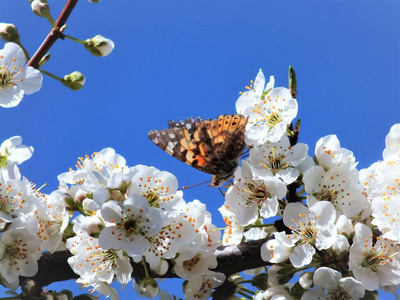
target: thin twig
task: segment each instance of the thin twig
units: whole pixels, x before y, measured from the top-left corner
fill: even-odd
[[[49,50],[58,38],[64,39],[64,36],[60,29],[63,25],[64,26],[68,18],[79,0],[68,0],[62,11],[59,16],[55,24],[55,28],[51,29],[51,30],[44,41],[33,56],[29,61],[27,65],[37,68],[39,67],[39,62],[43,57]]]

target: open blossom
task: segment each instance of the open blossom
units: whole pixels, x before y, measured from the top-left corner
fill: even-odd
[[[32,156],[34,149],[30,146],[22,145],[22,138],[19,136],[14,136],[4,141],[0,146],[0,176],[3,180],[12,179],[20,179],[21,176],[18,169],[16,166],[27,160]]]
[[[364,296],[365,292],[363,285],[352,277],[348,277],[342,278],[341,273],[337,271],[330,268],[325,267],[321,267],[316,270],[313,277],[313,280],[315,288],[310,290],[306,291],[301,298],[301,300],[329,299],[330,295],[334,295],[335,299],[360,299]]]
[[[133,270],[128,257],[123,255],[122,250],[105,250],[100,247],[97,238],[90,237],[85,233],[81,233],[76,236],[67,240],[67,246],[73,256],[68,259],[69,264],[76,274],[80,275],[78,282],[89,284],[94,280],[98,280],[110,284],[112,283],[115,276],[120,284],[127,284],[131,279],[131,274]]]
[[[285,260],[289,257],[290,261],[296,268],[304,266],[310,263],[315,253],[315,247],[319,250],[330,248],[336,239],[337,233],[334,223],[336,216],[335,210],[333,206],[330,202],[325,201],[315,203],[312,207],[308,208],[300,203],[289,203],[286,207],[283,214],[283,221],[286,227],[292,230],[290,235],[284,232],[274,233],[275,239],[268,241],[261,247],[261,255],[263,260],[273,262],[281,262]]]
[[[66,250],[65,244],[63,240],[63,234],[69,223],[69,214],[65,207],[63,197],[58,191],[54,191],[51,195],[48,196],[45,205],[46,205],[45,209],[46,215],[42,217],[38,216],[39,226],[38,235],[42,241],[42,248],[48,250],[52,253],[56,251]]]
[[[358,222],[355,226],[355,233],[352,246],[350,247],[349,268],[353,273],[355,278],[363,284],[365,289],[368,290],[373,291],[383,287],[390,287],[394,285],[398,286],[400,283],[400,257],[399,253],[400,249],[400,245],[379,236],[374,244],[372,238],[373,237],[371,229],[365,225]]]
[[[184,287],[184,291],[187,299],[205,300],[209,298],[213,289],[221,285],[225,281],[226,277],[223,273],[219,273],[208,271],[205,275],[198,277],[185,283]]]
[[[19,276],[24,276],[29,277],[35,275],[38,270],[38,266],[37,262],[42,254],[40,247],[40,240],[35,233],[31,233],[37,226],[36,219],[32,216],[31,218],[18,219],[18,224],[14,223],[7,231],[3,232],[0,236],[0,272],[2,277],[9,283],[13,283],[18,280]]]
[[[352,152],[344,148],[341,148],[340,143],[336,135],[328,135],[318,140],[315,151],[315,157],[319,165],[323,167],[326,170],[342,165],[344,165],[349,169],[353,169],[356,167],[355,158]]]
[[[278,210],[278,200],[283,198],[286,193],[286,185],[279,179],[267,176],[259,179],[254,179],[251,168],[247,161],[243,161],[242,166],[237,169],[235,173],[235,183],[227,190],[225,205],[229,207],[229,210],[233,212],[238,223],[242,225],[247,225],[256,221],[260,217],[267,218],[275,216]]]
[[[357,169],[349,170],[347,166],[343,165],[337,167],[333,167],[326,172],[322,166],[314,166],[308,169],[304,174],[303,179],[305,190],[307,193],[307,205],[310,206],[314,205],[317,201],[330,201],[334,206],[338,213],[337,216],[343,213],[347,217],[352,217],[361,212],[365,207],[365,198],[357,187],[358,179],[359,178]]]
[[[99,244],[104,249],[123,249],[128,255],[132,257],[135,262],[141,261],[142,257],[149,246],[149,238],[161,230],[164,225],[164,221],[159,210],[150,206],[145,198],[140,195],[131,195],[123,204],[113,200],[109,201],[102,206],[101,215],[106,223],[106,227],[101,232],[99,236]]]
[[[20,216],[24,216],[32,214],[37,209],[37,205],[39,201],[36,196],[31,187],[31,183],[24,177],[23,180],[13,179],[2,182],[0,182],[0,220],[6,222],[12,222],[16,218]]]
[[[290,91],[285,88],[274,88],[267,93],[254,92],[250,91],[243,93],[238,99],[236,104],[237,112],[246,116],[250,116],[246,128],[245,140],[248,145],[259,145],[264,143],[268,140],[272,142],[276,142],[280,140],[282,136],[286,133],[287,127],[297,115],[298,107],[296,99],[292,98]],[[262,91],[258,87],[257,90]]]
[[[180,253],[178,257],[174,261],[174,271],[178,276],[187,280],[192,280],[201,276],[202,276],[208,272],[208,269],[212,269],[217,267],[217,261],[216,257],[214,253],[206,252],[194,253],[188,249],[185,253]]]
[[[17,106],[20,102],[25,94],[29,95],[40,90],[42,83],[42,76],[40,71],[30,66],[26,66],[26,62],[24,53],[21,47],[14,43],[10,42],[5,44],[4,49],[0,49],[0,106],[9,108]]]
[[[295,181],[300,173],[297,167],[308,157],[308,146],[305,144],[299,143],[291,147],[287,136],[283,136],[280,140],[275,143],[268,141],[262,145],[251,148],[249,161],[255,174],[259,177],[275,176],[283,181],[287,185]]]
[[[150,206],[157,208],[160,208],[160,211],[167,216],[176,216],[184,210],[185,206],[185,202],[183,199],[183,192],[178,189],[178,182],[176,177],[172,174],[168,172],[159,170],[155,168],[142,165],[138,165],[133,168],[134,175],[130,183],[127,193],[128,196],[132,194],[140,194],[148,200]]]

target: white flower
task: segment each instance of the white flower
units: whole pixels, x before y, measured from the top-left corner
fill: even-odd
[[[357,188],[358,178],[359,178],[357,169],[349,170],[347,166],[342,165],[337,167],[333,167],[326,171],[320,166],[315,166],[308,169],[304,174],[303,179],[305,190],[308,193],[307,198],[307,205],[310,206],[314,205],[317,201],[330,201],[334,206],[338,213],[337,216],[343,213],[347,217],[352,217],[361,212],[365,207],[365,198]]]
[[[292,232],[292,234],[287,234],[284,232],[274,233],[275,240],[271,240],[265,243],[261,250],[261,255],[264,260],[272,262],[281,262],[289,256],[290,262],[297,268],[307,265],[311,262],[316,248],[319,250],[330,248],[336,239],[337,235],[336,229],[334,223],[336,216],[335,210],[331,202],[316,202],[312,207],[308,208],[300,203],[289,203],[286,207],[283,214],[283,222]],[[268,250],[270,254],[268,257]]]
[[[316,270],[313,277],[314,284],[316,288],[311,290],[306,291],[301,298],[301,300],[328,299],[331,297],[328,295],[334,295],[335,299],[360,299],[365,295],[365,290],[361,282],[357,281],[352,277],[348,277],[342,278],[341,273],[337,271],[327,267],[321,267]]]
[[[243,161],[242,166],[237,169],[235,173],[235,182],[228,190],[225,197],[226,198],[225,205],[229,207],[231,211],[235,214],[235,218],[240,225],[247,225],[253,223],[260,217],[267,218],[275,216],[278,210],[278,200],[283,198],[286,193],[286,186],[281,180],[273,177],[263,177],[259,179],[254,179],[251,168],[247,161]]]
[[[159,208],[162,213],[167,216],[176,216],[182,212],[185,208],[185,202],[182,197],[183,195],[182,191],[178,191],[178,182],[175,176],[168,172],[159,170],[155,168],[142,165],[138,165],[133,168],[134,175],[129,186],[127,194],[128,196],[132,194],[140,194],[148,200],[150,206],[157,208]]]
[[[315,151],[315,156],[320,166],[324,167],[325,171],[330,169],[341,165],[345,165],[349,169],[354,169],[358,163],[355,163],[355,158],[352,152],[344,148],[341,148],[340,143],[336,135],[328,135],[318,140]]]
[[[32,156],[34,150],[33,147],[29,146],[22,145],[22,138],[19,136],[14,136],[4,141],[0,146],[0,172],[1,170],[0,178],[3,178],[3,180],[12,179],[20,179],[20,174],[18,170],[19,169],[14,166],[18,165],[27,160]]]
[[[49,197],[49,199],[46,204],[46,218],[38,218],[39,222],[39,226],[38,235],[42,242],[42,248],[49,250],[52,253],[58,251],[65,250],[65,244],[63,240],[63,234],[69,223],[69,214],[65,207],[63,196],[58,191],[54,191]]]
[[[0,106],[5,107],[13,107],[17,106],[25,94],[29,95],[40,90],[42,83],[42,76],[40,71],[30,66],[26,66],[26,62],[23,50],[19,45],[10,42],[5,44],[4,49],[0,49]]]
[[[273,286],[269,288],[269,289],[262,292],[257,293],[253,298],[253,300],[295,300],[295,298],[291,296],[289,292],[288,293],[289,286],[287,285],[276,285],[278,286]]]
[[[85,186],[93,191],[100,185],[107,186],[108,182],[114,173],[124,174],[129,173],[129,168],[125,166],[126,162],[124,158],[120,155],[115,153],[115,150],[111,148],[103,148],[100,152],[96,152],[91,156],[80,157],[76,166],[78,170],[71,170],[61,174],[57,177],[61,184],[80,184],[84,183]],[[111,187],[115,187],[114,183]]]
[[[236,245],[241,244],[244,233],[244,227],[239,224],[235,218],[235,214],[231,211],[229,206],[224,205],[219,208],[220,212],[226,225],[224,231],[222,240],[222,244],[225,245]]]
[[[249,161],[255,174],[260,177],[275,176],[283,181],[287,185],[295,181],[299,175],[299,171],[296,167],[300,165],[306,158],[308,154],[308,145],[300,143],[290,147],[289,139],[287,136],[283,136],[279,141],[275,143],[268,141],[262,145],[250,149],[250,156]]]
[[[17,280],[19,276],[24,276],[28,277],[33,276],[37,273],[38,269],[37,260],[41,257],[40,240],[36,235],[31,234],[27,228],[30,226],[37,229],[37,224],[33,224],[29,221],[26,223],[16,228],[9,229],[0,235],[0,272],[3,277],[8,283],[12,283]]]
[[[120,284],[127,284],[131,279],[131,274],[133,270],[128,257],[123,255],[122,250],[105,250],[101,248],[98,242],[98,239],[88,236],[85,232],[67,240],[67,247],[73,255],[73,256],[67,259],[69,264],[76,274],[80,275],[79,282],[91,285],[93,280],[111,284],[115,276]]]
[[[186,299],[191,300],[205,300],[209,298],[213,289],[219,286],[224,282],[226,277],[223,273],[219,273],[208,271],[208,273],[202,276],[187,282],[184,286],[184,290],[186,297]]]
[[[270,92],[274,86],[275,81],[274,76],[270,76],[270,81],[265,86],[265,77],[263,72],[262,69],[260,69],[254,81],[249,81],[251,82],[250,86],[246,86],[246,92],[240,94],[245,94],[250,97],[254,98],[263,99],[265,98],[266,94]],[[248,108],[248,104],[244,101],[240,97],[237,102],[236,103],[236,109],[238,113],[242,113]],[[239,99],[241,99],[241,101],[239,101]]]
[[[122,249],[137,262],[141,261],[143,254],[148,250],[149,244],[148,238],[160,231],[164,224],[164,221],[159,210],[149,206],[147,200],[140,195],[131,195],[123,204],[113,200],[109,201],[102,206],[101,215],[106,223],[106,227],[101,232],[99,236],[99,244],[104,249]]]
[[[184,246],[190,245],[194,241],[196,234],[194,229],[188,221],[181,218],[168,219],[169,224],[163,227],[159,232],[152,236],[148,238],[149,244],[149,249],[144,254],[146,260],[149,264],[151,268],[156,268],[161,263],[161,259],[169,259],[174,258],[179,250]]]
[[[217,261],[216,257],[214,253],[206,252],[194,253],[188,249],[185,253],[180,253],[178,257],[174,261],[174,266],[173,270],[178,276],[185,279],[189,281],[204,275],[208,272],[208,269],[214,269],[217,265]]]
[[[399,285],[400,283],[400,264],[399,257],[400,245],[388,240],[378,237],[375,245],[372,240],[372,230],[364,224],[358,223],[355,226],[355,234],[353,239],[353,243],[350,249],[349,264],[349,268],[353,273],[354,277],[363,284],[366,290],[373,291],[386,286]]]
[[[287,131],[287,127],[297,115],[298,105],[296,99],[292,98],[291,94],[287,88],[274,88],[267,94],[259,97],[253,92],[246,92],[241,95],[237,101],[237,112],[250,117],[246,126],[245,140],[248,145],[259,145],[264,143],[268,140],[272,142],[278,142]]]
[[[400,158],[400,123],[393,125],[390,130],[390,131],[386,137],[385,142],[386,147],[383,152],[383,156],[384,160],[399,160]]]
[[[37,208],[36,204],[39,204],[39,200],[36,197],[32,190],[30,182],[25,178],[22,180],[12,179],[4,182],[0,182],[0,220],[7,222],[12,222],[14,218],[21,216],[31,215]]]

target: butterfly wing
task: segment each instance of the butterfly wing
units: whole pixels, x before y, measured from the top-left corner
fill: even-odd
[[[178,122],[172,121],[168,121],[169,129],[159,130],[150,130],[148,133],[149,138],[158,146],[163,150],[172,156],[193,167],[207,173],[211,173],[212,172],[207,161],[200,153],[199,144],[200,144],[198,128],[202,121],[198,118],[196,120],[192,118],[188,118],[183,121]]]
[[[169,129],[159,130],[151,130],[148,134],[150,139],[158,146],[169,154],[182,161],[199,170],[213,175],[213,181],[211,185],[215,186],[219,186],[219,182],[227,179],[231,177],[238,164],[239,157],[245,148],[244,137],[244,131],[248,118],[238,115],[221,115],[216,120],[210,119],[204,120],[189,118],[181,122],[169,121]]]

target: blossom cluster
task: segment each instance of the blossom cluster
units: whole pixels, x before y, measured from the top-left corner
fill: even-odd
[[[270,299],[275,296],[284,299],[321,299],[333,293],[337,299],[359,299],[380,289],[396,293],[400,283],[400,124],[394,125],[387,136],[383,159],[367,169],[358,171],[353,152],[341,147],[336,135],[325,136],[316,143],[313,158],[308,155],[309,148],[306,144],[291,142],[293,134],[290,124],[297,114],[297,103],[287,88],[274,88],[273,76],[266,85],[264,75],[261,69],[256,78],[236,102],[237,112],[249,116],[245,140],[250,150],[248,156],[234,174],[234,180],[226,192],[224,205],[220,209],[226,223],[223,244],[238,244],[243,241],[268,237],[261,249],[261,259],[274,265],[268,269],[268,283],[255,295],[253,299]],[[288,283],[294,274],[300,275],[300,290],[293,287],[293,283]],[[283,221],[283,226],[278,226],[275,220]],[[252,272],[260,273],[262,269]]]
[[[115,279],[123,286],[132,281],[131,275],[133,270],[131,262],[142,263],[147,275],[144,281],[133,282],[139,293],[153,297],[159,292],[157,284],[149,275],[150,271],[154,274],[163,275],[170,269],[167,260],[173,265],[172,272],[186,280],[185,293],[189,299],[198,294],[206,296],[225,280],[225,275],[209,271],[217,266],[215,251],[220,244],[220,231],[212,224],[211,215],[204,204],[197,200],[187,203],[183,198],[183,192],[179,190],[176,177],[170,173],[142,165],[127,167],[125,159],[109,147],[79,160],[76,169],[59,175],[60,187],[49,195],[43,194],[18,172],[18,164],[31,157],[34,148],[23,145],[21,137],[12,137],[4,142],[0,147],[1,169],[0,186],[1,216],[4,231],[0,237],[0,266],[1,282],[14,290],[18,285],[18,276],[34,276],[39,268],[37,262],[44,250],[53,252],[67,249],[74,255],[67,260],[74,272],[81,277],[76,281],[113,298],[118,299],[116,291],[109,286]]]
[[[371,297],[380,289],[396,294],[400,281],[400,124],[394,125],[388,133],[382,159],[366,169],[358,170],[356,159],[351,151],[342,147],[336,134],[320,138],[315,145],[313,158],[309,154],[309,146],[294,139],[296,133],[291,125],[297,114],[298,105],[291,90],[281,87],[275,88],[272,75],[267,84],[262,70],[236,101],[237,112],[249,117],[244,138],[250,151],[227,184],[224,194],[225,201],[219,210],[226,224],[222,239],[220,231],[213,223],[205,204],[197,200],[186,202],[175,175],[146,165],[127,166],[126,159],[109,148],[79,158],[75,167],[58,176],[59,188],[49,194],[45,194],[20,173],[19,165],[32,156],[34,148],[23,145],[21,137],[12,137],[0,145],[0,282],[11,289],[17,289],[20,276],[30,277],[36,274],[42,252],[68,250],[73,255],[67,260],[71,268],[79,276],[77,283],[117,300],[118,292],[109,285],[117,280],[123,287],[131,282],[138,294],[152,298],[157,295],[163,299],[173,299],[164,291],[160,291],[155,277],[161,277],[169,272],[185,280],[184,291],[187,299],[208,299],[213,291],[228,279],[233,286],[232,294],[248,295],[247,299],[320,299],[333,295],[338,299],[361,299]],[[263,239],[259,253],[266,267],[246,271],[247,276],[254,276],[250,281],[236,274],[227,278],[224,274],[211,271],[217,267],[216,249],[222,245],[237,245],[245,241]],[[141,263],[145,278],[132,278],[133,267]],[[252,293],[243,283],[250,282],[259,289]]]

